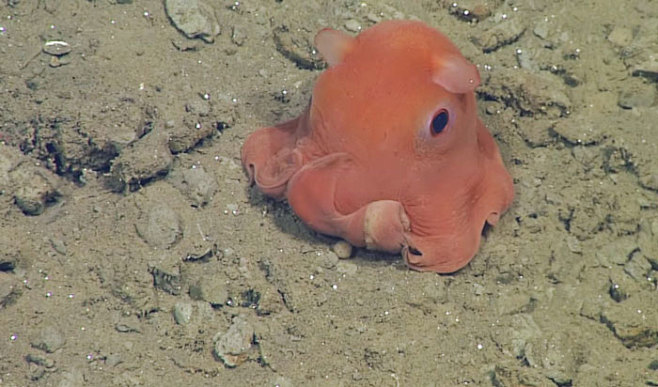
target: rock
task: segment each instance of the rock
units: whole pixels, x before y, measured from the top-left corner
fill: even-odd
[[[651,348],[658,344],[658,302],[652,293],[640,292],[619,303],[609,304],[607,308],[601,311],[600,321],[607,326],[622,343],[629,348],[634,348],[638,347]]]
[[[201,207],[209,203],[212,198],[219,188],[219,187],[214,177],[208,174],[202,166],[193,165],[191,168],[180,168],[174,169],[169,178],[172,184],[191,201],[193,207]]]
[[[573,145],[595,145],[601,142],[607,135],[599,130],[606,125],[602,122],[597,122],[608,119],[604,116],[599,115],[600,118],[593,117],[589,114],[585,114],[581,113],[568,119],[558,121],[552,131],[559,136],[563,140]]]
[[[624,265],[624,271],[630,276],[637,281],[645,282],[648,277],[652,267],[648,259],[646,259],[643,255],[639,253],[634,253],[628,262]]]
[[[153,284],[154,288],[159,289],[165,292],[173,295],[177,295],[181,294],[182,288],[182,279],[180,273],[174,272],[168,272],[160,268],[156,267],[150,267],[149,270],[153,277]]]
[[[512,19],[495,24],[492,28],[485,30],[478,36],[473,39],[475,44],[476,44],[481,48],[483,52],[488,53],[496,50],[504,46],[517,41],[526,30],[525,24],[516,21],[518,19]]]
[[[344,25],[345,29],[352,32],[357,33],[361,30],[361,26],[358,21],[354,20],[355,19],[351,19],[347,21],[346,21]]]
[[[258,303],[257,312],[260,315],[268,315],[280,312],[284,307],[281,294],[275,289],[268,288],[261,292],[261,296]]]
[[[631,29],[619,26],[615,26],[606,39],[612,43],[617,46],[622,47],[628,46],[632,42],[633,38],[633,33]]]
[[[243,46],[247,38],[247,35],[242,31],[244,30],[234,27],[233,26],[231,36],[231,40],[235,45],[239,46]]]
[[[623,108],[628,109],[643,107],[649,107],[653,105],[656,99],[656,88],[653,86],[643,84],[639,85],[633,84],[623,89],[618,98],[618,105]]]
[[[185,325],[189,323],[192,317],[193,307],[191,303],[187,302],[177,302],[174,306],[173,310],[173,314],[175,322],[180,325]]]
[[[107,366],[114,367],[121,363],[123,363],[123,361],[120,354],[114,353],[110,353],[112,354],[107,355],[105,359],[105,363]]]
[[[23,291],[23,287],[19,280],[16,276],[6,273],[0,272],[0,310],[6,307],[15,303],[16,299],[21,295]]]
[[[227,367],[232,368],[236,367],[245,362],[248,358],[248,353],[251,349],[254,336],[254,328],[245,320],[243,316],[237,316],[233,318],[232,324],[225,333],[218,333],[214,339],[214,355],[224,363]]]
[[[56,178],[51,172],[37,166],[32,162],[26,160],[18,163],[8,174],[9,180],[12,187],[18,187],[14,193],[14,201],[24,214],[33,216],[42,214],[47,207],[57,202],[62,195],[55,186]]]
[[[347,259],[351,257],[353,250],[353,249],[352,245],[347,242],[343,240],[340,240],[333,244],[332,249],[333,251],[339,259]]]
[[[48,353],[52,353],[64,346],[65,342],[64,338],[59,330],[52,326],[47,326],[40,331],[39,337],[31,342],[32,347],[42,350]]]
[[[520,125],[521,130],[519,134],[523,137],[524,141],[532,148],[547,146],[552,140],[550,133],[555,124],[553,120],[550,120],[538,118],[534,118],[529,120],[524,120]]]
[[[166,13],[176,28],[189,38],[199,38],[208,43],[214,42],[215,37],[220,34],[221,29],[212,7],[201,0],[166,0],[165,5]]]
[[[653,53],[645,55],[645,60],[637,60],[630,66],[631,74],[635,76],[639,76],[654,80],[658,78],[658,52]]]
[[[539,74],[523,69],[500,69],[486,82],[481,85],[479,92],[496,101],[500,101],[526,115],[537,117],[545,117],[551,119],[566,116],[571,109],[572,104],[565,91],[565,84],[559,77],[549,74]]]
[[[194,110],[189,112],[190,114],[184,117],[182,125],[174,125],[169,130],[168,146],[171,153],[176,154],[187,151],[204,140],[212,136],[217,130],[217,125],[225,125],[220,123],[214,126],[208,123],[201,123],[202,116],[200,111]]]
[[[111,189],[116,192],[136,191],[143,185],[153,181],[168,174],[173,161],[173,157],[169,149],[168,142],[168,136],[156,129],[124,149],[118,157],[113,160],[107,185]]]
[[[179,241],[182,236],[182,227],[180,217],[174,210],[163,204],[155,204],[146,211],[141,214],[135,226],[138,234],[145,242],[154,247],[163,249],[167,249]]]
[[[55,364],[54,360],[45,357],[40,355],[30,354],[28,354],[25,359],[28,363],[30,363],[47,368],[52,368],[56,365]]]
[[[229,297],[225,284],[213,278],[201,278],[196,284],[190,285],[189,293],[192,299],[205,301],[211,305],[216,306],[225,305]]]
[[[300,68],[310,70],[323,69],[324,63],[316,52],[308,36],[304,36],[297,33],[291,33],[291,29],[284,25],[274,29],[274,40],[277,50],[285,57],[294,63]]]
[[[658,163],[652,162],[646,162],[639,165],[637,167],[639,178],[639,184],[645,188],[655,191],[658,191]]]

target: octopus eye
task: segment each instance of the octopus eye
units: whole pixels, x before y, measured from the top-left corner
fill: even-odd
[[[440,134],[444,130],[448,123],[449,118],[447,110],[440,110],[432,120],[431,122],[430,129],[432,136],[436,136]]]

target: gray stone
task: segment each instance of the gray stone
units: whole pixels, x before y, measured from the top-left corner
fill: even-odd
[[[202,300],[214,306],[218,306],[226,304],[228,297],[228,292],[225,285],[217,279],[207,278],[201,278],[196,284],[190,285],[190,297],[196,300]]]
[[[203,167],[194,165],[190,168],[184,168],[174,169],[170,176],[171,183],[189,199],[194,207],[200,207],[205,205],[210,202],[212,198],[219,188],[215,178],[207,173]]]
[[[107,184],[113,191],[117,192],[136,191],[143,185],[158,179],[168,174],[171,168],[173,157],[169,149],[168,141],[169,141],[168,135],[160,130],[154,129],[155,130],[125,148],[117,158],[113,160]]]
[[[59,330],[52,326],[47,326],[40,331],[39,337],[38,337],[30,343],[33,347],[44,351],[48,353],[52,353],[64,346],[65,342],[64,338]]]
[[[220,34],[221,29],[212,7],[201,0],[166,0],[165,3],[166,12],[169,17],[176,28],[189,38],[199,38],[209,43],[213,42],[216,36]]]
[[[178,325],[187,325],[191,321],[193,309],[193,305],[188,302],[178,302],[174,305],[173,312],[174,319]]]
[[[632,255],[632,257],[624,266],[624,271],[635,280],[645,282],[649,272],[652,268],[651,264],[641,253],[636,253]]]
[[[652,293],[640,292],[619,303],[613,303],[601,312],[600,321],[613,332],[613,333],[627,348],[635,348],[640,347],[651,348],[658,344],[658,302]]]
[[[136,229],[138,234],[145,242],[154,247],[165,249],[175,244],[182,237],[182,227],[179,215],[174,210],[163,204],[161,205],[156,205],[148,209],[147,212],[142,214],[136,224]]]
[[[639,84],[633,84],[621,90],[618,99],[618,105],[623,108],[629,109],[641,107],[649,107],[653,105],[656,99],[656,91],[655,86],[644,84],[637,85]]]
[[[485,52],[489,52],[494,51],[519,39],[526,29],[525,24],[519,21],[515,21],[518,19],[515,19],[496,24],[492,27],[482,32],[479,36],[474,39],[475,43]]]
[[[57,201],[61,195],[53,183],[55,181],[48,171],[42,170],[28,161],[24,161],[18,163],[8,174],[12,187],[18,187],[14,194],[14,199],[17,206],[27,215],[39,215],[43,213],[47,206]]]
[[[346,259],[351,257],[353,250],[353,249],[352,245],[347,242],[343,240],[340,240],[333,244],[332,249],[333,251],[339,259]]]
[[[112,354],[107,355],[105,360],[105,364],[111,367],[114,367],[123,362],[123,361],[120,355],[116,353],[112,353]]]
[[[237,316],[233,318],[232,324],[226,332],[217,334],[214,339],[215,344],[214,349],[215,356],[221,360],[227,367],[231,368],[236,367],[248,359],[248,353],[251,348],[254,335],[254,328],[245,320],[243,316]]]

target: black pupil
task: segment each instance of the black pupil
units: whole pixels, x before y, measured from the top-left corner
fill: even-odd
[[[431,130],[433,135],[437,135],[441,133],[445,128],[447,126],[448,120],[448,114],[446,111],[442,111],[436,115],[432,121],[431,126]]]

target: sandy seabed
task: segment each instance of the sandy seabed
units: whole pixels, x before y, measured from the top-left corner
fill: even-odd
[[[173,26],[161,0],[2,0],[0,8],[0,385],[13,386],[345,385],[382,386],[434,385],[535,386],[658,386],[658,98],[658,3],[652,0],[579,2],[545,1],[344,1],[200,1],[199,14],[206,23],[198,38],[189,39]],[[311,49],[314,32],[328,25],[352,33],[389,18],[417,18],[444,31],[480,69],[483,81],[477,93],[482,118],[494,135],[516,186],[516,201],[494,229],[489,231],[474,261],[453,276],[409,271],[399,257],[358,250],[350,260],[340,260],[332,250],[333,240],[306,229],[285,203],[271,201],[250,188],[238,156],[245,137],[257,128],[294,117],[303,110],[322,65]]]

